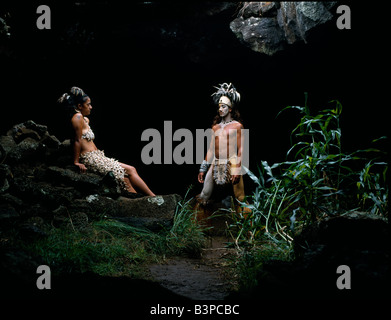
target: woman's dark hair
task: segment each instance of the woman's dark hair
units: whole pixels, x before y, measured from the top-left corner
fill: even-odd
[[[68,129],[68,134],[72,142],[74,141],[74,129],[68,119],[72,118],[77,111],[77,105],[85,102],[89,97],[83,90],[77,87],[72,87],[68,92],[63,94],[57,101],[62,107],[62,112],[64,112],[64,119],[67,119]]]
[[[83,90],[77,87],[72,87],[69,91],[69,92],[63,94],[57,101],[59,104],[63,106],[70,111],[74,113],[76,108],[78,104],[82,104],[90,97],[86,94],[85,94]]]

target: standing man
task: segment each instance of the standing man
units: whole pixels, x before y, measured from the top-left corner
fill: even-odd
[[[245,196],[244,189],[242,163],[243,146],[242,125],[239,112],[237,106],[240,101],[240,95],[232,84],[223,83],[218,87],[214,87],[218,90],[212,96],[215,103],[218,104],[218,114],[214,119],[212,126],[212,139],[205,159],[201,165],[198,176],[198,181],[204,184],[203,188],[197,200],[202,204],[206,205],[212,193],[215,184],[219,185],[232,184],[235,198],[243,203]]]

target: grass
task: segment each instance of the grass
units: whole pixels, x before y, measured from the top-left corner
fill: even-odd
[[[307,226],[325,218],[335,216],[353,210],[363,211],[388,217],[388,190],[386,181],[388,166],[382,159],[385,153],[373,147],[349,153],[344,152],[342,144],[342,131],[340,125],[342,107],[341,102],[334,100],[329,103],[333,106],[323,110],[313,116],[307,104],[307,95],[306,93],[304,107],[290,106],[284,109],[280,113],[288,109],[298,110],[302,117],[291,133],[291,146],[286,155],[286,161],[270,165],[265,161],[261,161],[257,176],[249,170],[248,175],[256,184],[256,188],[252,195],[241,205],[251,209],[251,214],[233,215],[233,222],[229,228],[238,252],[238,259],[234,262],[242,287],[251,287],[256,285],[256,275],[262,268],[263,263],[271,259],[289,260],[294,257],[293,244],[294,238]],[[374,143],[387,137],[382,137],[373,141]]]
[[[175,213],[172,228],[164,229],[159,233],[155,233],[146,229],[137,228],[112,219],[103,219],[89,223],[84,229],[66,228],[52,228],[46,237],[27,244],[23,243],[24,249],[42,257],[43,261],[56,273],[83,273],[88,271],[107,276],[127,276],[133,278],[146,278],[146,265],[162,261],[169,256],[185,254],[190,255],[198,255],[205,243],[205,239],[201,228],[195,220],[189,205],[190,200],[186,200],[187,192],[185,199],[179,202]]]

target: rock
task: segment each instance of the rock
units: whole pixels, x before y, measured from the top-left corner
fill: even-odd
[[[118,220],[134,226],[147,228],[153,231],[159,230],[163,227],[169,227],[173,220],[178,201],[182,198],[178,195],[174,194],[175,195],[168,195],[152,197],[145,197],[137,199],[129,199],[121,196],[117,201],[118,203],[118,209],[116,213],[113,217]]]
[[[39,216],[35,216],[26,220],[20,225],[19,230],[20,234],[24,241],[25,240],[34,240],[42,238],[44,238],[48,235],[47,231],[48,231],[50,227],[46,224],[43,218]]]
[[[233,20],[230,24],[230,28],[238,38],[242,42],[253,50],[259,52],[272,55],[279,51],[283,50],[287,44],[292,44],[298,41],[306,41],[310,31],[331,20],[333,17],[331,10],[338,2],[246,2],[243,6],[239,13],[239,17]]]
[[[237,37],[253,50],[259,52],[265,53],[272,56],[274,53],[283,49],[286,41],[285,40],[284,35],[275,17],[259,18],[251,17],[245,20],[241,17],[231,22],[230,27]]]
[[[87,214],[83,212],[77,212],[70,215],[70,222],[72,229],[77,230],[82,230],[88,227],[89,220]]]
[[[13,219],[15,219],[19,217],[19,215],[16,210],[9,204],[3,205],[4,204],[0,205],[0,220],[3,224],[5,220],[6,221],[9,221]]]
[[[0,177],[0,193],[2,193],[8,189],[9,188],[9,184],[7,179],[5,178],[1,179]]]
[[[376,215],[368,213],[355,211],[344,215],[327,218],[306,228],[300,235],[295,238],[295,254],[300,257],[313,248],[320,246],[331,248],[337,248],[339,252],[345,248],[376,249],[385,249],[388,245],[388,225],[387,220]]]
[[[33,138],[27,137],[13,148],[13,149],[9,151],[8,156],[8,162],[32,162],[38,160],[39,156],[41,159],[44,155],[44,149],[40,143]]]
[[[49,166],[45,172],[45,178],[50,181],[53,181],[53,184],[57,185],[61,185],[61,184],[73,187],[74,188],[86,195],[93,193],[97,193],[115,198],[117,198],[121,193],[121,191],[112,172],[107,173],[105,176],[102,176],[91,172],[87,172],[82,174],[76,171],[76,167],[72,166],[73,167],[62,168],[55,166]]]
[[[53,135],[50,135],[47,131],[40,141],[43,145],[44,146],[50,148],[57,149],[61,146],[61,142]]]
[[[139,217],[149,217],[159,219],[172,219],[174,215],[177,203],[182,198],[176,194],[172,194],[170,195],[160,195],[154,197],[150,196],[137,199],[129,199],[125,197],[121,197],[117,200],[118,206],[117,217],[127,217],[135,215]]]
[[[5,194],[0,195],[0,203],[4,203],[5,204],[7,203],[11,205],[12,206],[16,207],[20,207],[23,205],[23,201],[20,199],[8,193],[3,193]]]
[[[12,173],[8,165],[2,164],[0,164],[0,194],[6,191],[9,187],[9,183],[7,179],[12,177]]]
[[[91,172],[81,174],[72,163],[71,150],[71,144],[68,139],[61,143],[55,136],[50,135],[46,127],[30,120],[23,123],[15,125],[8,131],[6,136],[0,137],[1,150],[5,155],[4,163],[0,164],[0,218],[4,221],[17,221],[27,237],[36,237],[43,236],[48,231],[47,226],[52,227],[79,229],[85,228],[91,220],[97,220],[106,217],[114,218],[134,226],[158,230],[171,225],[180,195],[167,195],[152,197],[145,197],[139,194],[132,194],[120,190],[114,175],[110,172],[104,176]],[[38,222],[38,217],[42,218],[45,223]]]
[[[76,169],[62,168],[54,166],[49,166],[46,171],[46,177],[49,181],[53,181],[53,184],[63,184],[78,188],[90,190],[90,193],[97,189],[102,179],[102,177],[96,174],[92,173],[80,174],[80,172],[76,172]]]
[[[27,138],[31,138],[36,141],[40,141],[41,139],[37,132],[31,129],[29,129],[25,127],[21,127],[15,132],[13,136],[15,141],[17,144]]]
[[[0,159],[4,159],[9,163],[31,162],[55,156],[60,151],[62,144],[55,136],[49,134],[46,126],[38,124],[31,120],[26,121],[26,122],[15,125],[8,131],[6,136],[0,137],[0,150],[2,154]]]
[[[78,199],[72,203],[69,207],[70,212],[85,212],[93,219],[98,219],[103,216],[113,218],[136,227],[144,227],[154,231],[170,225],[174,216],[177,204],[181,197],[175,194],[152,197],[149,196],[136,199],[130,199],[122,196],[115,200],[111,198],[96,194],[88,196],[84,199]]]
[[[12,194],[13,194],[21,199],[23,199],[26,204],[43,203],[48,207],[56,207],[60,204],[68,204],[73,201],[74,198],[79,196],[80,194],[78,191],[71,187],[61,186],[55,186],[49,183],[45,182],[35,181],[33,177],[14,177],[11,188]]]
[[[277,12],[276,12],[279,6],[279,2],[248,2],[244,3],[242,8],[239,13],[244,19],[246,19],[252,16],[254,17],[261,16],[265,17],[270,16],[276,16]]]
[[[300,34],[303,40],[306,40],[308,33],[308,31],[320,25],[325,23],[330,20],[333,16],[330,11],[326,8],[325,4],[321,2],[296,2],[296,10],[297,24],[299,31],[300,29]]]
[[[0,159],[1,161],[5,161],[8,153],[9,153],[16,147],[16,143],[12,137],[12,136],[7,135],[5,136],[0,136],[0,149],[1,155]]]
[[[279,297],[282,292],[295,292],[298,298],[305,299],[315,298],[320,299],[385,299],[390,296],[389,292],[391,269],[391,259],[389,247],[389,228],[387,220],[375,215],[359,212],[352,212],[347,214],[326,219],[308,226],[294,240],[295,259],[291,261],[283,261],[273,260],[263,263],[262,269],[258,275],[258,285],[250,294],[252,299],[258,299],[264,297],[271,299]],[[336,281],[339,276],[336,269],[343,264],[350,268],[352,290],[339,290],[336,285]]]
[[[277,20],[280,27],[284,32],[286,41],[288,44],[292,44],[302,39],[302,33],[297,23],[296,4],[293,2],[283,2],[280,9],[277,14]]]
[[[15,140],[16,141],[18,140],[18,136],[24,131],[29,130],[26,132],[35,131],[38,136],[38,140],[42,137],[47,133],[47,126],[38,124],[31,120],[27,121],[13,126],[12,128],[7,134],[12,136]]]

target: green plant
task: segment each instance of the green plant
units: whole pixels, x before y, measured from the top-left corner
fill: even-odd
[[[206,241],[204,233],[205,227],[202,227],[196,220],[195,214],[190,205],[193,198],[187,199],[189,191],[191,190],[192,186],[190,186],[185,194],[184,199],[178,202],[174,216],[173,224],[171,228],[168,232],[165,237],[167,245],[171,252],[175,254],[186,253],[192,255],[198,256],[205,245]]]
[[[379,154],[380,150],[372,148],[344,154],[341,141],[342,133],[340,125],[340,118],[342,111],[342,104],[336,100],[329,102],[334,106],[323,110],[312,116],[307,103],[307,93],[305,99],[304,107],[296,106],[288,106],[278,113],[291,109],[298,110],[301,116],[299,123],[293,130],[291,134],[291,147],[287,153],[287,161],[270,165],[262,160],[258,168],[259,176],[249,171],[249,176],[256,184],[256,188],[251,197],[250,204],[242,203],[242,205],[251,209],[251,214],[236,216],[234,224],[238,231],[234,237],[236,243],[242,242],[242,246],[256,245],[258,237],[264,234],[271,238],[278,239],[291,243],[296,232],[300,231],[302,227],[325,217],[339,214],[346,211],[360,208],[369,212],[386,215],[388,211],[388,190],[386,186],[386,172],[388,167],[385,162],[376,162],[372,159],[368,161],[368,155]],[[382,167],[382,172],[374,172],[375,167]],[[356,169],[366,162],[363,169]],[[353,199],[357,195],[358,202]]]
[[[205,243],[205,239],[202,228],[197,222],[189,205],[191,200],[187,199],[188,191],[184,199],[178,202],[172,225],[169,229],[163,229],[157,233],[141,228],[137,228],[113,219],[106,218],[101,214],[97,215],[101,219],[89,223],[87,227],[79,229],[73,227],[51,228],[45,237],[27,243],[19,239],[17,231],[8,230],[8,234],[13,237],[12,244],[41,257],[44,262],[51,267],[54,273],[76,273],[93,272],[100,275],[138,277],[145,277],[143,265],[153,262],[155,263],[163,260],[168,256],[183,254],[198,255]]]
[[[368,211],[375,214],[386,216],[388,212],[388,190],[386,182],[386,178],[387,174],[388,166],[386,162],[375,162],[370,160],[359,173],[359,180],[357,183],[357,190],[358,188],[357,197],[361,210]],[[380,169],[381,171],[376,172],[375,167]]]
[[[248,175],[255,182],[256,187],[253,193],[242,206],[251,209],[251,213],[233,214],[233,222],[230,226],[229,231],[237,247],[238,257],[233,263],[236,267],[241,287],[251,287],[257,284],[257,276],[265,262],[271,259],[288,260],[293,256],[293,239],[305,226],[324,218],[356,209],[385,216],[388,214],[388,190],[386,182],[388,164],[380,159],[383,153],[375,147],[344,154],[342,146],[342,131],[340,125],[342,106],[340,102],[336,100],[329,102],[334,106],[323,110],[311,116],[307,101],[306,93],[304,107],[296,106],[288,106],[279,113],[289,109],[298,110],[302,117],[291,133],[291,146],[286,155],[286,161],[269,165],[267,161],[261,161],[258,167],[258,176],[248,170]],[[387,137],[383,137],[372,142],[376,142]]]

